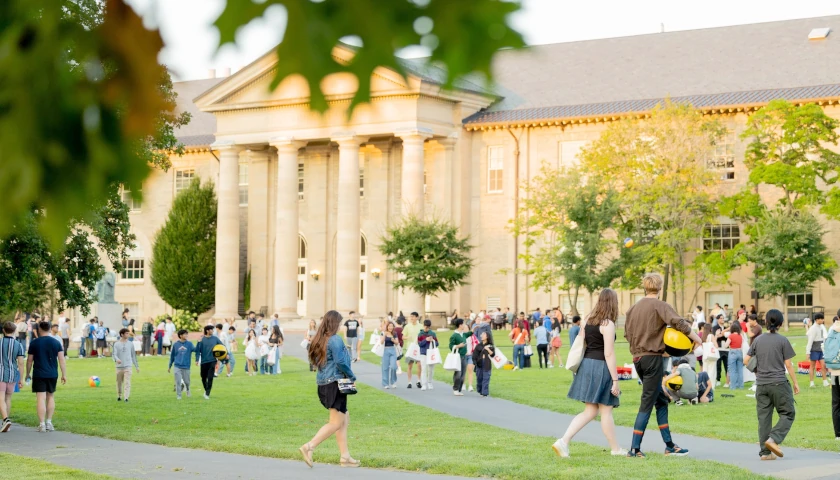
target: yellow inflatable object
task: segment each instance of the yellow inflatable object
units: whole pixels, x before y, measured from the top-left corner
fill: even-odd
[[[665,351],[672,357],[682,357],[689,353],[692,349],[693,343],[685,334],[673,328],[668,327],[665,331],[663,339],[665,346]]]
[[[217,344],[217,345],[213,347],[213,354],[216,359],[221,361],[222,360],[226,360],[228,355],[227,356],[227,351],[224,345],[220,344]]]
[[[675,390],[680,390],[683,385],[683,380],[681,376],[677,376],[667,381],[666,385],[672,390],[677,391]]]

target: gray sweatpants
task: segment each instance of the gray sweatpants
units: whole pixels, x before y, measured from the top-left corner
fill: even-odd
[[[178,397],[181,397],[182,389],[182,381],[186,388],[187,392],[190,392],[190,369],[182,369],[176,367],[174,375],[176,392]]]

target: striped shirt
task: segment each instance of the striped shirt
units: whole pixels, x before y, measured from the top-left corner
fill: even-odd
[[[19,377],[19,373],[17,363],[17,358],[24,356],[24,349],[17,339],[9,336],[4,336],[0,341],[0,382],[5,383],[11,383],[17,381]]]

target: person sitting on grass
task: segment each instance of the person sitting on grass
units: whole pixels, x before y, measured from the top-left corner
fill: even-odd
[[[667,396],[679,406],[683,405],[682,399],[688,400],[693,404],[699,403],[698,397],[697,374],[691,367],[687,359],[681,358],[673,368],[672,373],[664,377],[662,381],[662,387]],[[675,390],[669,384],[677,377],[682,378],[682,387]]]
[[[704,371],[699,373],[697,376],[697,382],[698,392],[701,392],[698,398],[700,403],[710,403],[714,401],[714,382],[709,373]]]

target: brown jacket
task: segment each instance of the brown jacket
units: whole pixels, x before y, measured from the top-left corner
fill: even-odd
[[[653,355],[661,356],[665,350],[663,339],[665,328],[670,325],[688,336],[691,332],[691,323],[680,317],[669,304],[658,299],[650,298],[643,298],[627,311],[625,323],[625,338],[629,341],[630,351],[634,358],[642,356]]]

